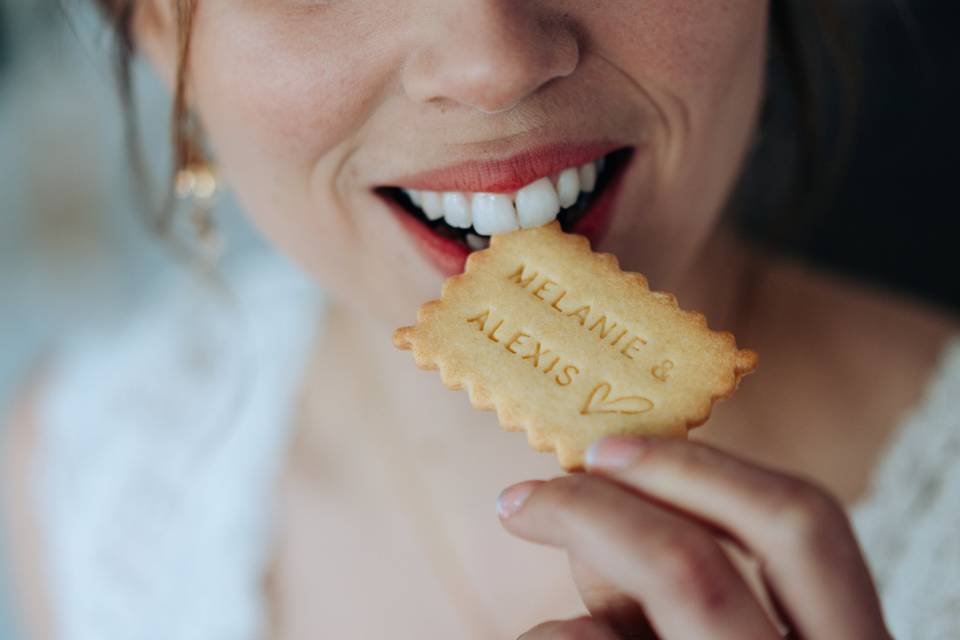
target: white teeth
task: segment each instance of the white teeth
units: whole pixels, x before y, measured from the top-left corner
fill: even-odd
[[[438,220],[444,216],[444,209],[441,194],[437,192],[427,191],[421,193],[421,207],[429,220]]]
[[[451,226],[456,228],[467,229],[471,227],[473,223],[470,204],[467,198],[463,193],[457,192],[447,192],[443,194],[442,203],[445,221]]]
[[[472,206],[473,224],[476,234],[485,235],[493,235],[517,230],[519,226],[513,202],[509,195],[501,194],[478,193],[473,196]]]
[[[478,237],[510,232],[520,228],[532,228],[547,224],[555,220],[560,211],[574,205],[582,192],[591,193],[596,189],[598,176],[605,164],[605,157],[578,167],[570,167],[551,177],[544,177],[524,187],[514,194],[441,192],[404,189],[411,202],[422,210],[429,220],[434,221],[442,218],[452,227],[460,229],[472,229],[475,233],[467,235],[467,243],[475,250],[487,239]]]
[[[579,172],[577,168],[569,168],[560,173],[557,183],[557,190],[561,207],[566,208],[572,206],[578,199],[580,192],[580,185]]]
[[[596,185],[597,173],[597,168],[595,163],[587,163],[579,168],[580,187],[582,191],[589,193],[593,191]]]
[[[552,222],[557,216],[561,208],[557,191],[549,178],[542,178],[518,191],[516,195],[516,209],[519,223],[522,228],[535,228]]]

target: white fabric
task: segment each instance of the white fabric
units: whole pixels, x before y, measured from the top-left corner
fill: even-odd
[[[288,439],[293,398],[321,305],[302,277],[265,261],[238,278],[239,308],[232,309],[196,290],[189,280],[126,328],[70,349],[58,368],[42,421],[43,459],[40,487],[58,626],[64,640],[234,640],[259,637],[264,633],[260,582],[269,545],[271,480]],[[949,347],[925,401],[911,412],[876,475],[872,494],[857,507],[853,518],[882,589],[888,621],[898,639],[935,640],[960,637],[960,424],[954,407],[960,391],[960,343]]]
[[[274,258],[265,258],[232,280],[235,303],[212,294],[192,274],[179,272],[163,297],[127,325],[69,347],[57,367],[41,421],[42,463],[38,486],[47,547],[52,558],[50,575],[58,636],[67,640],[240,640],[263,635],[260,578],[269,546],[271,480],[290,433],[291,412],[321,300],[305,278]]]
[[[853,520],[881,591],[891,632],[897,639],[943,640],[960,638],[960,415],[957,410],[960,393],[960,342],[958,338],[943,352],[939,368],[927,390],[926,398],[907,415],[884,459],[874,475],[873,485],[868,495],[853,511]]]

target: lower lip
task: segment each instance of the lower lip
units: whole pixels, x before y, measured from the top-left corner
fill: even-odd
[[[400,204],[387,196],[384,200],[403,228],[412,238],[420,253],[443,275],[449,277],[463,272],[467,258],[471,252],[469,248],[459,242],[436,234],[426,225],[406,211]],[[587,237],[594,247],[606,236],[612,220],[617,199],[624,176],[631,165],[635,154],[631,155],[619,169],[587,211],[572,227],[570,231]]]

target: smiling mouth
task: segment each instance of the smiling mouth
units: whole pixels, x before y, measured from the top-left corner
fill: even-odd
[[[391,186],[377,187],[375,193],[397,205],[403,212],[440,239],[459,244],[466,253],[489,247],[490,236],[523,228],[537,227],[558,220],[564,231],[573,231],[589,214],[607,188],[627,166],[634,151],[633,147],[623,147],[583,165],[569,167],[555,174],[542,177],[513,192],[487,193],[418,190]]]

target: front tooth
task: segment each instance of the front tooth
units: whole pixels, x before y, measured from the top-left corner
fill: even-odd
[[[516,209],[519,223],[522,228],[533,228],[541,226],[553,221],[559,212],[560,208],[560,203],[557,191],[549,178],[542,178],[518,191],[516,197]]]
[[[561,207],[566,208],[572,206],[578,199],[580,192],[580,181],[578,169],[574,167],[563,171],[560,175],[557,182],[557,190]]]
[[[465,229],[470,228],[473,223],[470,204],[465,195],[459,192],[445,192],[442,197],[442,203],[445,221],[451,226],[456,228]]]
[[[580,187],[583,192],[592,192],[596,186],[597,172],[596,165],[592,162],[584,165],[579,168]]]
[[[491,235],[510,232],[518,229],[519,227],[513,202],[509,195],[502,194],[478,193],[473,196],[472,206],[473,226],[478,235]]]
[[[420,207],[424,212],[429,220],[434,221],[444,217],[444,209],[441,194],[437,192],[427,191],[421,193],[421,201]]]

